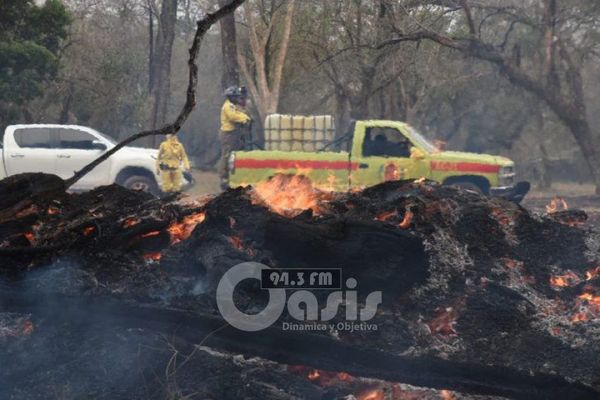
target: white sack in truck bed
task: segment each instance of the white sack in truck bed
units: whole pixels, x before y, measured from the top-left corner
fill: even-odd
[[[335,133],[335,122],[333,117],[328,115],[318,116],[299,116],[275,114],[271,114],[266,117],[264,126],[265,130],[265,150],[298,151],[312,152],[321,150],[334,139]]]

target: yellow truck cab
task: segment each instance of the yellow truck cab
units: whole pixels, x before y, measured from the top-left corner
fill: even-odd
[[[439,150],[411,126],[403,122],[382,120],[367,120],[354,123],[350,133],[315,152],[295,151],[272,151],[258,150],[233,152],[229,161],[229,183],[231,187],[258,183],[278,174],[300,174],[310,178],[314,186],[324,190],[343,191],[363,188],[387,181],[394,180],[426,178],[444,184],[460,186],[488,195],[505,197],[514,201],[521,201],[530,188],[527,182],[514,183],[514,162],[505,157],[482,154]]]

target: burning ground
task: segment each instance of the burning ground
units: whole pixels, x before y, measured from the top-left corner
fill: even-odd
[[[586,222],[585,212],[564,210],[561,203],[537,215],[509,202],[426,182],[390,182],[359,192],[338,195],[314,189],[303,176],[279,176],[255,188],[238,188],[204,201],[184,204],[173,198],[159,200],[112,185],[82,194],[66,194],[60,180],[48,175],[21,175],[0,182],[0,304],[0,398],[76,398],[323,399],[464,399],[505,397],[519,399],[596,399],[600,393],[600,346],[600,233]],[[342,267],[344,277],[356,277],[359,303],[373,290],[382,290],[384,300],[371,324],[377,324],[377,331],[294,332],[281,330],[282,323],[293,320],[286,313],[270,328],[254,333],[237,331],[222,320],[215,304],[215,291],[220,278],[230,267],[245,261],[257,261],[275,268]],[[236,290],[236,305],[247,312],[258,312],[268,299],[258,285],[250,282]],[[344,321],[344,305],[333,323]]]

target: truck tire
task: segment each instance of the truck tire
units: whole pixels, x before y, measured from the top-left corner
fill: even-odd
[[[132,190],[149,192],[154,195],[159,195],[160,191],[157,184],[154,179],[147,176],[141,175],[131,175],[124,180],[122,184],[124,187]]]

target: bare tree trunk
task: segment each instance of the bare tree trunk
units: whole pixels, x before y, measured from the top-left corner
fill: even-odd
[[[337,134],[339,138],[340,137],[346,134],[351,122],[349,116],[347,116],[348,101],[343,88],[334,85],[335,101],[335,113]]]
[[[288,0],[283,23],[282,37],[278,40],[279,46],[275,57],[269,57],[273,52],[269,51],[269,44],[272,43],[271,37],[276,17],[273,15],[266,28],[265,32],[259,33],[257,24],[250,10],[246,7],[246,17],[249,28],[249,33],[251,56],[255,66],[255,70],[252,74],[245,56],[238,50],[237,56],[240,69],[248,85],[249,90],[256,104],[261,120],[264,120],[267,115],[277,112],[279,102],[283,70],[287,54],[291,33],[295,0]],[[271,60],[275,62],[271,65]]]
[[[152,0],[148,0],[147,4],[148,14],[148,44],[149,48],[148,61],[148,92],[151,93],[153,89],[154,79],[154,40],[155,42],[154,33],[154,13],[152,4]]]
[[[548,171],[547,164],[548,166],[548,157],[547,150],[544,143],[542,141],[540,144],[540,152],[541,156],[540,167],[540,174],[538,188],[542,190],[546,190],[551,189],[552,185],[552,178]]]
[[[66,96],[63,101],[59,118],[59,124],[67,124],[69,121],[69,117],[71,109],[73,97],[73,85],[72,83],[68,85]]]
[[[548,156],[547,149],[544,143],[545,129],[545,121],[543,112],[540,106],[534,107],[535,113],[535,128],[539,137],[539,144],[540,160],[538,166],[534,166],[534,170],[539,176],[533,175],[537,178],[538,182],[537,188],[541,190],[547,190],[551,188],[552,184],[552,180],[550,175],[548,172]]]
[[[151,127],[154,129],[165,124],[167,117],[167,108],[169,99],[172,50],[175,34],[175,27],[177,19],[177,0],[163,0],[160,17],[159,28],[156,45],[153,70],[154,72],[154,81],[152,84],[152,96],[153,100],[152,119]],[[158,138],[153,137],[155,146]]]
[[[559,87],[559,80],[556,69],[555,60],[556,46],[555,42],[556,18],[556,0],[545,0],[544,19],[544,60],[542,74],[541,76],[545,77],[547,86],[556,89]]]
[[[566,122],[563,120],[572,132],[574,137],[580,148],[583,156],[589,168],[595,183],[595,193],[600,196],[600,159],[598,155],[600,154],[600,146],[598,146],[596,138],[591,129],[586,119],[575,118]]]
[[[221,86],[224,91],[228,86],[239,86],[239,69],[237,61],[237,36],[234,13],[232,13],[220,20],[221,40],[221,44],[223,65]],[[219,6],[223,6],[228,2],[225,0],[219,0]]]

